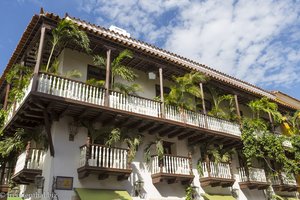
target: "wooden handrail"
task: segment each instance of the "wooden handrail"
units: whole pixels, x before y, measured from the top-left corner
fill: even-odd
[[[186,156],[175,156],[171,154],[165,154],[162,156],[169,156],[174,157],[183,158],[190,159],[190,157]],[[159,155],[151,155],[151,157],[154,157]]]
[[[129,151],[129,149],[127,148],[114,147],[110,147],[106,145],[96,144],[90,144],[90,147],[95,146],[104,147],[113,149],[117,149]],[[80,148],[87,147],[87,144],[83,144],[85,145],[80,146]]]

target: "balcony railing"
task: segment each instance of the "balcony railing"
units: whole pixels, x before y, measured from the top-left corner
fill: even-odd
[[[45,153],[44,151],[45,150],[32,148],[27,151],[24,152],[18,157],[14,173],[14,175],[18,173],[24,169],[35,170],[42,170],[43,166]]]
[[[12,180],[20,184],[26,184],[34,182],[34,180],[35,176],[40,175],[42,172],[44,161],[45,156],[45,152],[43,149],[33,148],[29,148],[30,144],[27,147],[26,151],[19,155],[16,164],[13,176],[12,175]]]
[[[128,151],[127,149],[117,148],[113,148],[101,145],[99,145],[93,144],[95,145],[91,145],[89,151],[87,145],[82,146],[80,149],[80,167],[86,166],[87,165],[92,167],[107,168],[124,169],[128,169],[128,159],[127,157]]]
[[[154,117],[161,118],[165,117],[166,119],[204,128],[237,136],[242,135],[238,124],[199,113],[182,109],[180,111],[173,106],[166,105],[164,109],[166,114],[163,117],[162,108],[163,104],[161,102],[136,96],[132,95],[125,95],[121,93],[113,91],[109,91],[108,103],[105,105],[105,100],[106,90],[103,88],[97,87],[81,82],[58,76],[44,73],[39,74],[37,91],[43,93],[79,101],[96,105],[104,106],[107,105],[112,108]],[[13,117],[15,110],[17,110],[32,89],[32,79],[30,85],[26,88],[24,98],[13,106],[10,108],[6,123]]]
[[[191,157],[178,156],[168,155],[164,155],[161,159],[156,155],[155,155],[151,157],[151,168],[152,180],[154,184],[162,181],[165,180],[169,183],[173,183],[177,181],[181,181],[182,184],[187,184],[191,183],[194,177],[191,170]]]
[[[249,168],[248,173],[249,173],[248,177],[247,175],[245,167],[242,167],[238,169],[239,172],[240,182],[248,182],[246,181],[255,182],[267,182],[267,180],[264,169],[258,168],[252,168],[254,167]]]
[[[13,116],[15,112],[19,109],[20,105],[22,105],[22,104],[30,92],[32,88],[33,79],[33,77],[30,81],[29,85],[25,88],[23,92],[24,92],[24,96],[18,101],[16,101],[10,105],[10,108],[9,108],[7,117],[4,123],[6,125],[10,120]]]
[[[203,177],[211,177],[218,178],[231,179],[232,177],[231,171],[230,168],[230,164],[228,163],[222,163],[208,162],[203,162],[202,165],[203,173]]]
[[[102,145],[95,144],[91,145],[92,144],[87,144],[80,147],[80,155],[79,166],[78,170],[79,178],[84,178],[91,174],[97,174],[99,179],[103,179],[108,178],[109,175],[118,175],[118,180],[122,180],[128,178],[132,171],[130,167],[130,163],[128,163],[128,149],[118,148],[114,148]]]
[[[9,181],[13,171],[13,168],[11,167],[4,166],[0,166],[0,185],[8,185],[9,183]]]
[[[276,174],[271,177],[271,182],[272,180],[273,185],[287,185],[296,186],[297,184],[295,177],[291,174],[289,175],[285,174],[287,173],[281,172],[281,174]]]
[[[180,174],[189,175],[191,174],[190,159],[189,157],[185,157],[168,155],[164,155],[161,161],[160,161],[158,156],[152,156],[151,165],[151,173],[154,174],[158,173],[175,174]]]

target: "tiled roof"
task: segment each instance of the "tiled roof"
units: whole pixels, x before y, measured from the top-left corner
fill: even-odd
[[[67,16],[66,18],[70,19],[75,23],[82,29],[89,32],[113,41],[120,44],[133,48],[140,50],[146,53],[159,58],[187,68],[199,71],[215,79],[225,83],[249,92],[260,96],[264,96],[275,101],[276,100],[276,96],[270,92],[267,91],[256,86],[223,73],[204,65],[165,50],[139,40],[129,37],[123,35],[100,26],[98,26],[77,18]],[[57,21],[61,19],[59,16],[53,13],[44,13],[46,14],[34,15],[22,36],[20,41],[11,58],[4,72],[1,77],[0,81],[0,85],[2,85],[4,80],[4,75],[11,67],[15,62],[17,58],[25,44],[34,26],[37,25],[38,19],[42,16]],[[282,102],[277,101],[278,102],[284,105],[296,109]]]

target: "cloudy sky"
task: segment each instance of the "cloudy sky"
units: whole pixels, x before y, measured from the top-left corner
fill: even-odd
[[[72,16],[78,17],[99,25],[107,27],[113,24],[125,29],[130,32],[132,37],[137,38],[204,64],[221,71],[269,90],[279,90],[300,99],[300,0],[273,1],[269,0],[209,0],[205,1],[173,0],[75,0],[14,0],[0,0],[0,18],[2,26],[0,33],[0,71],[2,72],[19,40],[21,35],[33,14],[38,13],[41,6],[47,11],[56,13],[63,16],[66,11]]]

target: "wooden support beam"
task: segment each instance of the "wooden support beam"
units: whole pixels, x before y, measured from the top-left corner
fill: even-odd
[[[168,134],[168,138],[173,138],[181,134],[183,134],[186,130],[184,128],[181,128],[177,129],[173,131]]]
[[[167,128],[162,130],[158,132],[160,137],[163,137],[167,135],[171,132],[173,132],[174,128],[175,130],[176,128],[172,126],[171,127],[167,127]]]
[[[5,110],[7,110],[8,100],[10,89],[10,84],[8,83],[7,82],[5,94],[5,98],[3,108]]]
[[[201,97],[202,103],[203,113],[206,114],[207,114],[206,109],[205,100],[203,88],[203,83],[200,83],[199,85],[201,92]]]
[[[238,98],[237,94],[234,95],[234,96],[236,108],[236,110],[239,122],[241,125],[241,118],[239,105]]]
[[[147,131],[147,130],[151,128],[156,124],[153,122],[150,123],[145,125],[139,128],[138,131],[141,132]]]
[[[164,89],[163,82],[163,71],[162,67],[159,68],[159,72],[160,88],[160,99],[162,103],[161,104],[161,114],[162,116],[160,117],[165,118],[165,113],[164,98],[164,92],[163,87]]]
[[[51,129],[51,125],[50,121],[49,116],[46,110],[43,112],[44,118],[45,128],[47,135],[49,144],[50,154],[53,158],[55,153],[54,146],[52,138]]]
[[[141,124],[142,126],[143,121],[141,120],[137,120],[139,121],[136,121],[127,125],[126,127],[130,129],[134,128],[138,128]]]
[[[111,57],[111,51],[110,47],[107,51],[106,66],[106,73],[105,88],[106,89],[105,94],[105,100],[104,102],[105,106],[109,106],[109,95],[110,83],[110,79]]]
[[[195,132],[194,131],[190,131],[182,135],[178,136],[178,139],[181,140],[188,138],[193,136]]]
[[[46,27],[43,25],[41,29],[41,33],[39,45],[37,56],[36,63],[34,70],[34,72],[32,88],[31,90],[34,91],[38,90],[37,89],[38,79],[38,75],[41,63],[43,51],[44,46],[45,36]]]
[[[147,132],[151,135],[152,135],[156,133],[158,133],[158,131],[162,129],[164,125],[160,124],[152,128]]]

